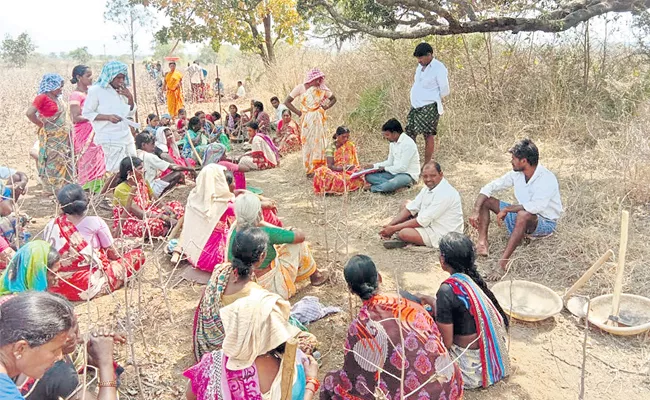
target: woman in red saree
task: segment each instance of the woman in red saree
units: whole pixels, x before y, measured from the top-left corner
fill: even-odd
[[[301,149],[300,132],[300,128],[296,122],[292,118],[291,110],[285,109],[282,113],[282,118],[278,124],[278,132],[274,142],[279,149],[280,154],[283,155],[297,151]]]
[[[350,132],[348,128],[342,126],[337,128],[333,141],[327,148],[326,153],[327,166],[323,166],[317,169],[314,176],[313,183],[314,190],[316,194],[341,194],[357,190],[363,187],[365,182],[362,177],[351,178],[351,175],[360,168],[355,145],[349,141]]]
[[[378,293],[380,277],[372,260],[364,255],[353,256],[343,270],[349,289],[364,301],[358,315],[351,323],[345,345],[345,353],[343,369],[327,373],[322,385],[320,399],[370,400],[380,398],[396,400],[408,397],[414,399],[439,399],[454,400],[463,398],[463,386],[461,372],[442,343],[440,334],[432,318],[421,305],[398,296]]]
[[[169,202],[162,207],[157,206],[155,196],[150,186],[144,178],[143,163],[138,157],[126,157],[120,163],[120,178],[121,182],[116,188],[114,194],[114,203],[113,216],[114,220],[113,229],[128,237],[164,237],[184,214],[184,207],[177,201]]]
[[[99,216],[85,216],[88,205],[88,200],[82,186],[75,184],[69,184],[58,190],[57,199],[62,209],[62,214],[49,222],[44,231],[44,237],[60,255],[59,283],[49,288],[49,291],[60,294],[72,301],[88,300],[120,288],[126,279],[140,269],[146,259],[141,249],[132,250],[119,255],[114,245],[114,240],[106,223]]]

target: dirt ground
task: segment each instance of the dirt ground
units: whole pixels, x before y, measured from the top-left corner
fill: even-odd
[[[290,155],[279,169],[248,174],[249,184],[263,189],[265,195],[276,199],[280,205],[279,213],[286,225],[303,229],[311,242],[319,265],[340,271],[346,256],[360,253],[372,256],[385,278],[383,290],[390,291],[399,286],[411,291],[433,294],[446,275],[439,267],[437,252],[427,252],[411,249],[386,251],[377,238],[377,230],[400,202],[415,195],[420,188],[414,188],[394,196],[383,196],[360,193],[351,194],[347,199],[339,197],[314,198],[309,183],[301,173],[299,155]],[[185,379],[181,375],[183,370],[192,365],[191,336],[193,313],[202,292],[202,287],[182,280],[178,268],[171,264],[160,243],[150,245],[146,268],[128,292],[121,290],[86,304],[76,305],[83,327],[102,325],[125,327],[127,294],[131,319],[135,327],[132,340],[135,359],[139,365],[144,398],[177,399],[184,398]],[[564,311],[559,315],[539,323],[512,322],[510,352],[513,372],[509,378],[489,389],[467,392],[466,399],[543,399],[576,398],[580,387],[584,329],[570,313]],[[650,398],[650,382],[647,374],[649,345],[647,336],[615,337],[591,328],[587,344],[585,384],[586,399],[628,398],[633,399]],[[294,301],[306,295],[318,296],[324,304],[341,306],[343,312],[312,324],[308,328],[320,339],[322,358],[321,373],[339,367],[343,359],[343,344],[351,313],[355,313],[360,303],[348,294],[340,273],[334,282],[320,288],[306,287],[297,294]],[[54,214],[54,202],[43,197],[36,185],[22,204],[22,210],[35,217],[31,231],[38,232]],[[139,391],[129,346],[118,350],[117,356],[121,363],[128,365],[122,390],[123,398],[137,397]],[[492,253],[498,253],[505,242],[502,232],[493,229]],[[190,189],[181,187],[172,196],[182,200]],[[166,293],[171,311],[170,315],[163,294],[161,280],[166,283]],[[535,243],[517,253],[536,252]],[[471,198],[465,188],[459,188],[465,199]],[[446,173],[453,183],[453,169]],[[566,288],[552,287],[560,293]]]
[[[580,390],[583,362],[585,399],[650,399],[650,336],[615,337],[593,328],[589,329],[584,361],[583,356],[584,326],[566,311],[541,323],[512,322],[510,334],[511,377],[489,389],[467,392],[466,399],[576,399]],[[105,324],[122,329],[131,325],[130,345],[119,348],[115,356],[126,369],[121,390],[121,398],[162,399],[183,399],[186,383],[181,373],[193,363],[191,336],[193,315],[203,290],[202,286],[182,280],[179,266],[172,265],[164,251],[164,242],[146,244],[148,262],[130,288],[75,306],[84,330]],[[414,197],[421,186],[390,196],[354,192],[348,198],[336,197],[316,198],[303,174],[299,154],[284,158],[279,169],[247,174],[249,184],[263,189],[266,196],[276,199],[285,225],[300,228],[306,232],[319,265],[340,272],[348,256],[361,253],[371,255],[383,274],[385,291],[395,290],[398,286],[414,292],[434,294],[447,275],[439,267],[437,253],[408,249],[387,251],[381,245],[377,232],[403,200]],[[599,191],[599,176],[579,174],[566,158],[561,143],[544,143],[548,156],[542,162],[559,175],[567,212],[566,225],[577,229],[566,229],[560,224],[557,235],[518,249],[511,275],[544,284],[561,294],[608,248],[618,249],[616,222],[605,221],[600,225],[575,223],[588,212],[583,205],[597,200],[605,204],[613,203],[612,199]],[[35,137],[35,131],[23,117],[26,101],[8,102],[16,98],[28,99],[33,86],[30,81],[23,93],[10,95],[0,90],[0,100],[10,108],[0,116],[0,127],[9,134],[0,138],[0,145],[4,150],[0,163],[26,171],[31,178],[30,191],[20,203],[20,209],[34,218],[29,229],[36,235],[55,214],[56,206],[37,188],[35,164],[26,157]],[[320,288],[304,287],[291,301],[296,301],[306,295],[318,296],[325,305],[339,305],[344,311],[313,324],[308,327],[320,340],[322,357],[321,374],[341,366],[347,327],[360,302],[349,295],[341,274],[333,282]],[[509,166],[506,154],[454,158],[446,155],[443,141],[440,152],[446,178],[461,192],[466,216],[481,185],[507,171]],[[631,271],[646,270],[644,254],[637,252],[635,243],[648,241],[647,210],[634,210],[628,259]],[[494,265],[505,244],[504,231],[491,227],[491,258],[478,261],[481,269]],[[597,284],[588,285],[588,293],[594,295],[611,292],[612,263],[593,278]],[[625,292],[649,295],[647,281],[638,281],[631,273],[626,275]],[[385,149],[379,151],[361,152],[362,162],[384,159]],[[174,190],[170,197],[184,201],[190,189],[186,187]],[[586,165],[598,165],[584,154]],[[136,377],[135,364],[140,368],[140,383]]]

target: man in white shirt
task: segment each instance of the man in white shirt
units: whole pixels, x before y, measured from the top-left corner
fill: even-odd
[[[419,155],[416,144],[409,136],[403,133],[403,129],[401,123],[396,119],[391,119],[384,124],[382,128],[382,133],[384,137],[389,143],[389,154],[386,161],[363,166],[364,169],[378,169],[377,172],[366,175],[367,188],[372,192],[391,193],[399,189],[410,186],[419,180],[420,166]]]
[[[403,205],[395,218],[380,231],[380,235],[385,238],[384,245],[387,249],[403,247],[409,244],[437,248],[440,238],[450,232],[456,232],[463,233],[464,221],[460,194],[444,177],[440,166],[436,161],[431,161],[422,167],[422,178],[425,186],[413,201],[407,202]],[[390,239],[394,234],[398,234],[396,239]]]
[[[236,93],[233,97],[234,99],[243,98],[246,96],[246,91],[243,85],[243,83],[241,80],[237,82],[237,89]]]
[[[529,139],[523,139],[516,143],[509,151],[512,155],[512,171],[493,181],[482,188],[474,206],[473,213],[469,220],[470,224],[480,231],[476,250],[479,256],[488,256],[488,229],[490,222],[490,212],[497,214],[497,221],[501,227],[505,224],[510,237],[499,262],[500,268],[505,272],[511,256],[516,248],[522,241],[526,235],[533,237],[541,237],[551,235],[554,231],[563,210],[557,179],[553,173],[538,163],[539,159],[539,153],[535,144]],[[495,193],[513,187],[518,204],[512,205],[491,196]],[[502,272],[494,271],[488,277],[491,281],[501,278]]]
[[[422,134],[425,140],[425,164],[431,160],[435,150],[435,139],[439,118],[443,113],[442,98],[450,94],[447,70],[443,63],[433,58],[433,50],[430,44],[422,42],[415,47],[414,56],[418,61],[413,85],[410,92],[411,107],[407,119],[406,133],[415,141],[418,134]]]
[[[270,99],[270,101],[275,111],[275,115],[273,121],[276,127],[277,127],[278,123],[282,120],[282,115],[284,111],[288,109],[284,104],[282,104],[277,96],[275,96]]]
[[[82,112],[82,116],[91,122],[94,130],[94,142],[102,147],[104,154],[107,172],[118,173],[121,161],[128,156],[136,157],[136,149],[133,135],[127,120],[135,115],[136,107],[133,97],[128,88],[129,82],[127,65],[118,61],[112,61],[105,64],[99,77],[95,84],[89,88],[88,93]],[[107,189],[111,187],[108,183]]]
[[[191,86],[192,102],[196,103],[202,100],[203,96],[202,94],[204,81],[203,78],[203,70],[200,66],[198,60],[195,60],[187,69],[186,73],[189,75],[190,79]]]

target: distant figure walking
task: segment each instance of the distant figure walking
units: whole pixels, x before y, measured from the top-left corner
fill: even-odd
[[[176,63],[172,60],[169,64],[170,71],[165,75],[164,82],[164,90],[166,93],[168,113],[171,115],[178,115],[178,111],[184,107],[184,102],[182,86],[182,75],[176,68]]]
[[[410,94],[411,106],[407,119],[406,133],[415,141],[418,134],[422,134],[425,139],[425,165],[432,159],[435,148],[435,137],[440,116],[443,112],[442,98],[450,94],[448,78],[448,72],[443,63],[433,58],[433,49],[429,43],[421,43],[416,46],[413,56],[417,58],[419,64],[416,70],[414,81]]]

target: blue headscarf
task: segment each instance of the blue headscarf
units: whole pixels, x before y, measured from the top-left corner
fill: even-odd
[[[122,62],[116,61],[110,61],[103,66],[101,73],[98,79],[95,84],[101,87],[106,88],[118,74],[123,74],[125,77],[125,85],[128,86],[130,85],[128,74],[128,66]]]
[[[18,293],[30,290],[37,291],[47,291],[47,268],[48,254],[50,250],[50,243],[40,240],[34,240],[22,246],[14,256],[6,269],[0,278],[0,295],[4,295],[14,293]]]
[[[58,89],[62,87],[64,80],[60,75],[52,73],[46,74],[42,77],[38,90],[38,95],[53,91]]]

